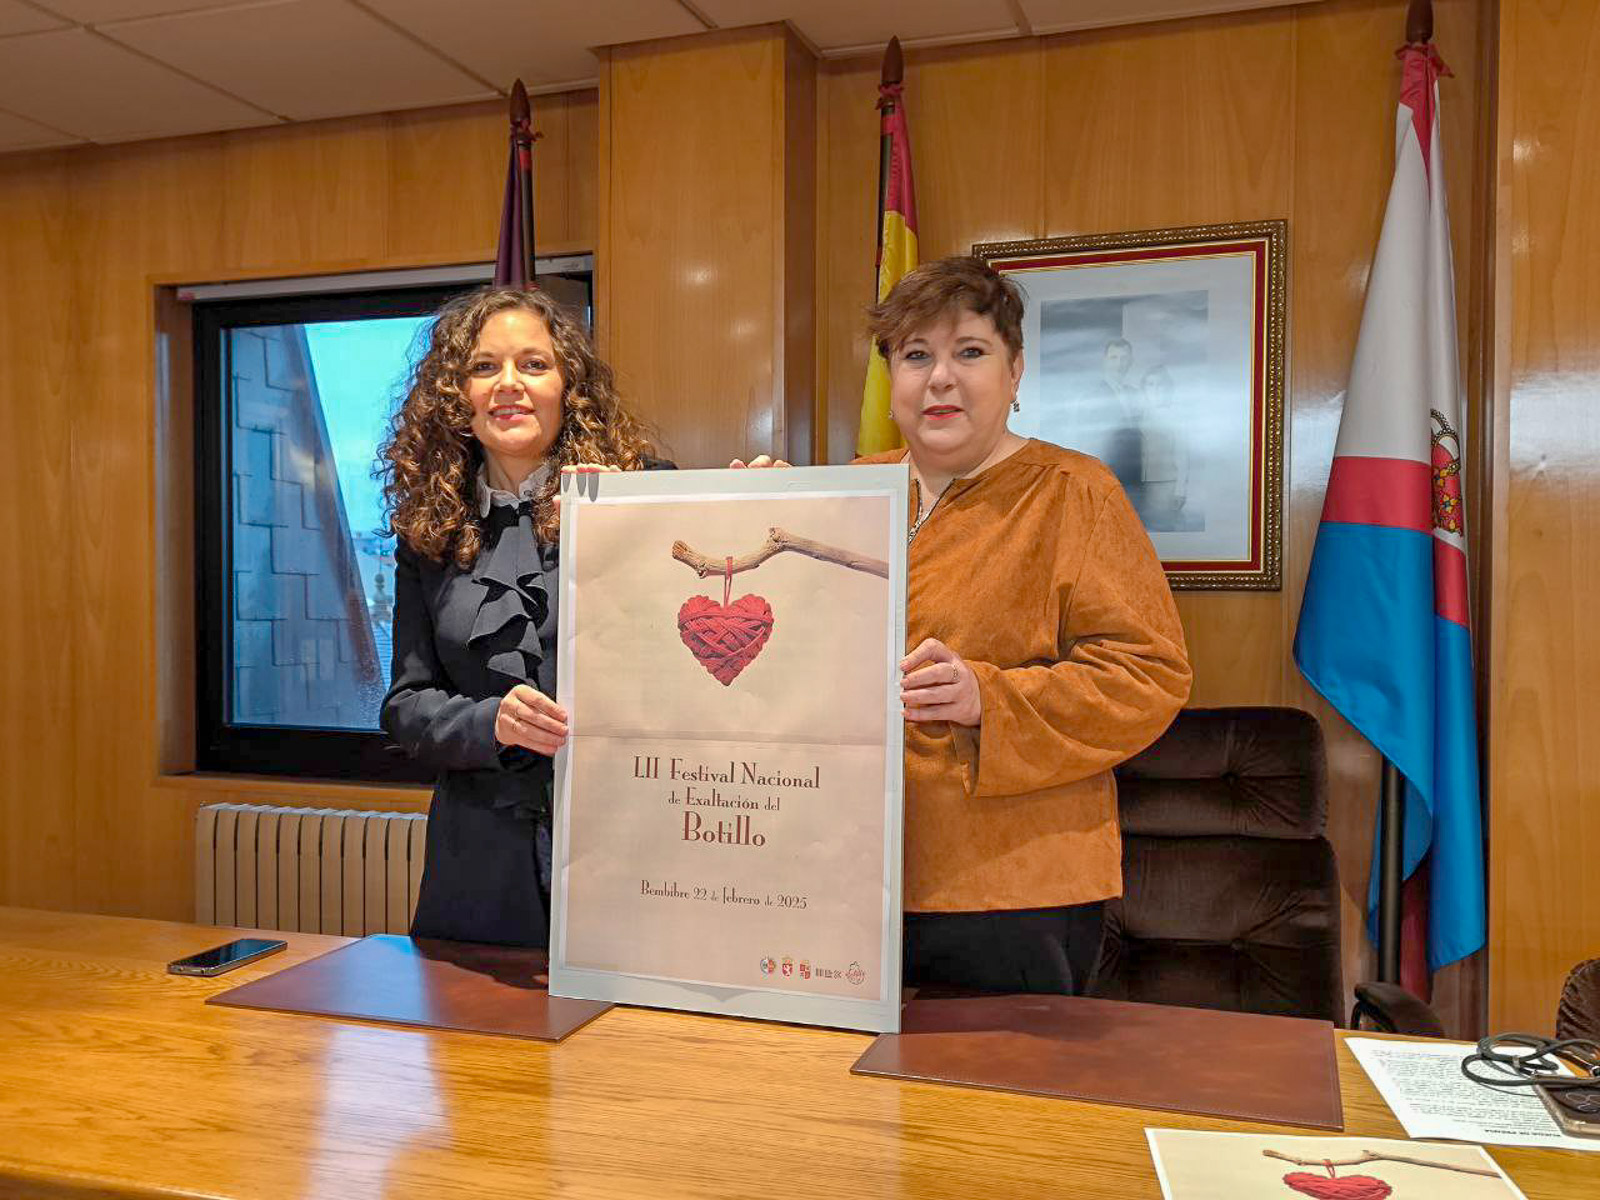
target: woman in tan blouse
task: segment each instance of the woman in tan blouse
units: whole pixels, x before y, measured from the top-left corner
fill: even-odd
[[[905,982],[986,991],[1076,993],[1085,989],[1099,953],[1103,902],[1121,892],[1120,849],[1113,768],[1157,739],[1185,701],[1192,681],[1181,627],[1160,561],[1116,477],[1095,458],[1011,433],[1007,425],[1023,370],[1022,299],[1015,285],[975,258],[952,258],[924,265],[905,277],[870,314],[870,332],[890,366],[892,415],[908,447],[859,461],[909,463],[912,483],[909,541],[908,644],[915,647],[902,663],[905,719]]]

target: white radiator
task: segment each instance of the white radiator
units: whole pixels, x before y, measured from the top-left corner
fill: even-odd
[[[415,906],[424,856],[426,816],[414,813],[346,811],[238,804],[210,804],[199,809],[196,820],[196,917],[197,923],[355,936],[407,932]]]

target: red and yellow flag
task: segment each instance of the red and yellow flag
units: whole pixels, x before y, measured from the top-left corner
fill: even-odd
[[[887,82],[880,86],[881,134],[879,228],[876,299],[882,302],[901,278],[917,266],[917,226],[909,133],[901,102],[902,84]],[[870,350],[857,443],[857,454],[872,454],[904,445],[889,412],[890,383],[887,365],[875,344]]]

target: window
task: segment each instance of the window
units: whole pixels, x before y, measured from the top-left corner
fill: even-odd
[[[410,372],[426,345],[432,312],[449,297],[476,284],[470,273],[415,282],[416,271],[407,285],[331,291],[323,280],[194,289],[197,432],[197,767],[202,770],[367,780],[421,780],[428,774],[392,745],[378,727],[379,708],[391,674],[395,539],[387,535],[376,456]],[[540,284],[588,312],[591,278],[586,260],[564,260]]]

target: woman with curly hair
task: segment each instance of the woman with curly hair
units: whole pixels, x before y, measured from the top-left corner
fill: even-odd
[[[492,286],[454,299],[442,308],[380,455],[390,529],[397,536],[393,671],[380,719],[384,730],[413,757],[439,772],[429,817],[425,865],[412,931],[415,936],[542,947],[548,940],[551,758],[567,736],[567,713],[555,703],[556,569],[560,469],[651,470],[672,465],[654,458],[642,425],[618,401],[610,368],[596,356],[582,327],[544,292]]]

